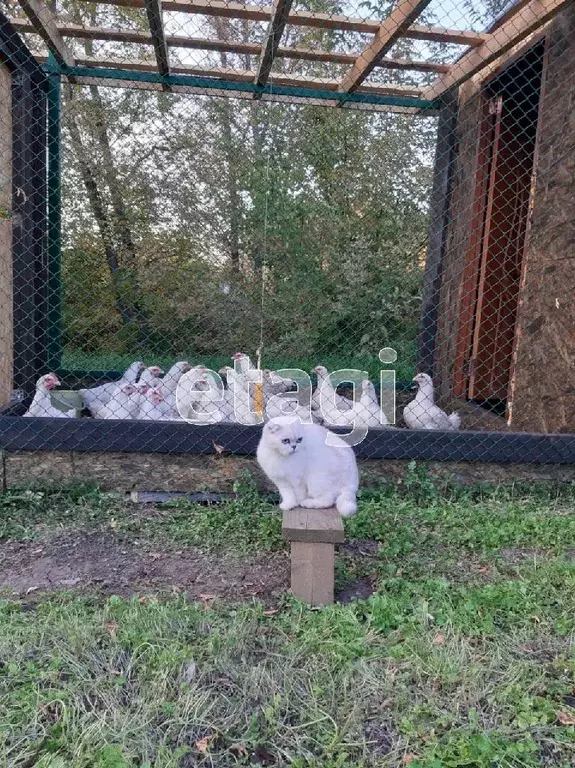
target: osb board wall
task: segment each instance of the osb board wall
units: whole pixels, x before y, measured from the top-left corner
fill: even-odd
[[[202,492],[232,493],[236,481],[246,472],[254,478],[260,490],[274,490],[252,457],[219,457],[213,456],[113,453],[100,454],[61,452],[5,452],[0,455],[3,471],[1,475],[5,488],[20,488],[48,482],[96,482],[102,489],[120,492],[141,491]],[[575,465],[500,464],[480,462],[420,462],[417,466],[425,466],[431,475],[446,482],[461,485],[481,483],[546,482],[575,482]],[[382,482],[400,482],[405,476],[410,462],[406,460],[359,460],[362,485],[375,485]]]
[[[510,425],[513,429],[543,432],[575,432],[575,117],[575,6],[559,16],[549,31],[548,56],[540,115],[539,144],[531,229],[522,275],[522,293],[519,310],[512,382]]]
[[[0,407],[9,401],[12,389],[13,353],[12,288],[12,223],[10,217],[12,188],[11,179],[12,151],[11,90],[11,76],[5,66],[0,63]]]
[[[441,400],[445,401],[451,393],[457,336],[460,316],[460,306],[464,288],[463,279],[473,220],[473,210],[479,134],[481,119],[482,96],[477,89],[470,83],[460,95],[460,106],[457,124],[457,152],[453,172],[449,225],[442,268],[442,280],[439,299],[438,318],[434,371],[434,381]]]

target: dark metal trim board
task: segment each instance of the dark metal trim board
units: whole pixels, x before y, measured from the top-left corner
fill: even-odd
[[[127,421],[106,421],[90,419],[52,419],[3,416],[0,420],[0,448],[10,451],[50,451],[200,454],[216,454],[222,451],[234,455],[254,455],[261,432],[261,427],[232,424],[222,424],[206,426],[193,426],[183,423]],[[549,435],[520,433],[455,431],[451,432],[384,429],[370,431],[367,438],[354,449],[358,457],[380,459],[406,459],[444,461],[477,461],[505,463],[575,464],[575,434],[557,434]],[[333,429],[342,434],[344,429]]]

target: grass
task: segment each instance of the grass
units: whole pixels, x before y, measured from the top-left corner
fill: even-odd
[[[123,354],[102,351],[89,354],[76,350],[64,350],[62,365],[63,370],[86,371],[124,371],[134,359],[141,357],[149,364],[157,364],[166,369],[177,359],[172,356],[163,356],[151,351],[141,350],[137,353]],[[325,355],[318,353],[318,357],[287,360],[263,359],[263,366],[276,370],[283,368],[293,368],[310,372],[313,367],[322,363],[331,371],[346,369],[367,371],[371,379],[378,382],[380,369],[384,368],[376,355],[355,355],[351,356]],[[403,341],[393,346],[399,356],[395,367],[397,381],[409,381],[415,375],[415,343]],[[179,355],[179,359],[187,359],[193,364],[203,363],[213,370],[219,371],[221,367],[232,364],[230,355],[205,355],[199,356],[191,351]],[[255,355],[253,359],[255,365]]]
[[[147,594],[126,598],[69,592],[0,601],[0,766],[55,768],[188,768],[192,766],[293,766],[297,768],[373,767],[450,768],[529,768],[539,766],[572,766],[575,761],[575,520],[573,487],[439,488],[414,466],[402,487],[364,490],[357,517],[346,523],[348,543],[337,558],[337,577],[340,587],[360,577],[376,585],[371,598],[313,612],[286,596],[271,610],[256,602],[237,604],[208,599],[193,603],[181,595]],[[239,501],[208,508],[181,502],[142,510],[92,487],[47,488],[0,495],[0,537],[35,543],[55,531],[107,530],[121,537],[153,541],[156,548],[197,546],[221,561],[282,548],[276,510],[245,484]]]

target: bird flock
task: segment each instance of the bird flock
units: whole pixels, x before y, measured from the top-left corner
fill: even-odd
[[[356,428],[392,428],[381,407],[373,383],[367,379],[361,382],[358,399],[351,399],[337,392],[326,368],[318,364],[313,370],[317,377],[316,389],[298,387],[297,382],[266,369],[254,368],[248,355],[239,352],[232,355],[233,365],[220,369],[218,377],[204,365],[191,365],[186,361],[176,362],[166,373],[158,366],[147,366],[141,361],[132,362],[119,380],[79,390],[84,408],[95,419],[158,421],[183,421],[200,424],[230,423],[257,424],[279,416],[297,415],[303,423],[318,423],[327,426],[352,426]],[[442,430],[458,430],[462,421],[457,413],[447,414],[435,404],[433,381],[429,375],[420,372],[414,379],[417,390],[415,397],[403,410],[403,418],[407,429]],[[55,373],[47,373],[37,381],[35,396],[24,417],[76,418],[77,410],[61,410],[52,403],[52,392],[61,385]]]

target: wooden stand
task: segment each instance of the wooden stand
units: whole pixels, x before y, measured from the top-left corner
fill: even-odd
[[[295,508],[283,513],[282,536],[291,542],[291,589],[294,595],[311,606],[319,606],[334,603],[334,544],[344,542],[344,532],[342,520],[338,512],[334,508],[326,509],[313,509]]]

